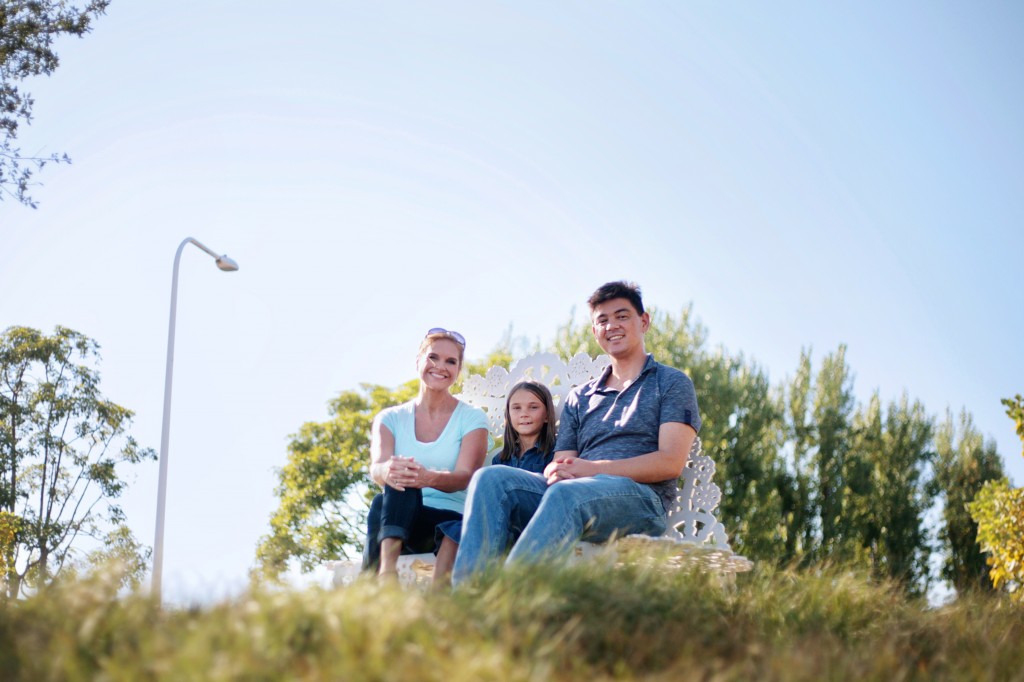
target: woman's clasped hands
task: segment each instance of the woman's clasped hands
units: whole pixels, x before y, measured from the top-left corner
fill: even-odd
[[[383,481],[389,486],[401,492],[407,488],[419,488],[430,487],[426,480],[428,470],[413,458],[395,455],[385,462],[386,469]]]

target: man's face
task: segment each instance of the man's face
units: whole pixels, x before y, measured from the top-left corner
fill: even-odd
[[[592,330],[602,350],[613,357],[624,356],[643,348],[643,336],[649,326],[649,316],[646,312],[641,316],[626,298],[615,298],[597,305],[592,312]]]

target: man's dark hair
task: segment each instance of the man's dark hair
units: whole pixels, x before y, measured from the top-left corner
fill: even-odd
[[[644,309],[640,288],[636,283],[625,281],[617,281],[604,284],[595,291],[587,301],[591,312],[599,305],[607,301],[618,298],[628,299],[639,315],[644,315]]]

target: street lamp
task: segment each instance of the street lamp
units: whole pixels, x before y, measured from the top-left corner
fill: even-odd
[[[159,475],[156,522],[151,593],[160,601],[161,595],[165,505],[168,464],[168,452],[172,383],[178,274],[181,255],[184,248],[188,243],[192,243],[215,259],[217,267],[223,271],[229,272],[238,270],[238,264],[226,255],[219,255],[196,240],[190,237],[182,241],[176,252],[173,269],[167,351]]]

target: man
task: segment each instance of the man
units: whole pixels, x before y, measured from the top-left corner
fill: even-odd
[[[599,287],[589,299],[593,334],[612,362],[601,377],[574,389],[566,399],[560,422],[554,458],[541,475],[504,467],[486,467],[475,472],[469,487],[461,542],[454,568],[453,583],[458,584],[496,559],[514,542],[507,562],[531,562],[565,556],[577,540],[599,542],[634,532],[657,536],[666,530],[666,513],[675,496],[677,483],[701,424],[692,382],[683,372],[657,363],[645,350],[644,339],[651,317],[644,310],[639,287],[629,282],[612,282]]]

